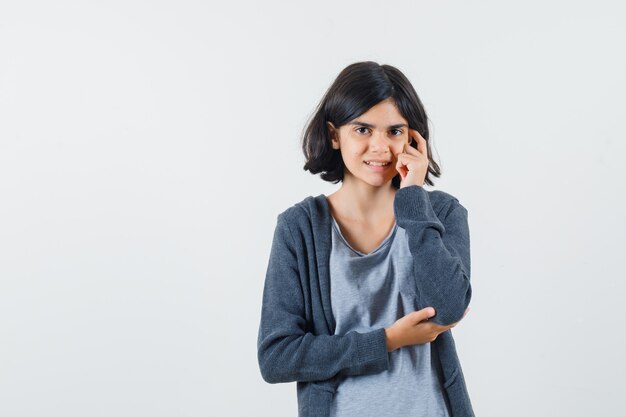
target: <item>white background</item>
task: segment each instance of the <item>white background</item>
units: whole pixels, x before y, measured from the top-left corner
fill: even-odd
[[[566,416],[615,415],[625,408],[623,313],[625,213],[624,183],[626,66],[624,12],[621,2],[532,1],[518,2],[481,1],[209,2],[119,1],[0,2],[0,415],[4,417],[193,416],[296,416],[296,384],[266,384],[259,374],[256,352],[262,286],[277,214],[308,195],[329,194],[338,188],[302,170],[301,133],[309,116],[336,75],[349,63],[366,60],[397,66],[412,81],[430,116],[432,145],[444,175],[432,186],[455,195],[468,210],[471,234],[473,295],[470,314],[454,330],[457,348],[477,416]]]

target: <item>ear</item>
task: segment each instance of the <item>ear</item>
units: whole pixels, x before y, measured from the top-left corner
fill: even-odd
[[[338,149],[340,148],[340,144],[337,136],[337,130],[332,123],[332,122],[328,121],[327,123],[327,127],[328,127],[331,140],[332,148],[334,149]]]

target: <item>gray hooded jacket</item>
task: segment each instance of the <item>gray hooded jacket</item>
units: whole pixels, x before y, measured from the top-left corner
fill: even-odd
[[[257,346],[259,364],[262,377],[268,383],[297,382],[298,417],[329,417],[333,397],[342,376],[378,373],[389,368],[389,360],[384,327],[363,333],[354,331],[343,335],[334,335],[335,323],[330,302],[329,262],[331,247],[332,219],[326,196],[321,194],[316,197],[309,196],[278,215],[265,279]],[[394,199],[394,212],[397,224],[406,231],[414,265],[416,292],[419,296],[420,309],[431,305],[437,314],[429,320],[443,326],[461,320],[471,298],[470,269],[470,241],[467,211],[453,195],[438,190],[430,191],[416,185],[397,189]],[[451,331],[447,330],[439,335],[432,343],[436,348],[443,376],[443,386],[448,398],[453,417],[474,417],[473,410]]]

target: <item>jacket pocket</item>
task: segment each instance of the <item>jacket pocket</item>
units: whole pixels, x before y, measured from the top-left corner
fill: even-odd
[[[328,383],[321,383],[311,382],[309,389],[308,402],[307,400],[308,405],[307,409],[309,413],[307,416],[324,417],[330,416],[332,402],[335,392],[334,386]]]
[[[444,384],[444,388],[448,397],[452,415],[456,417],[475,417],[472,405],[463,376],[458,367]]]
[[[454,383],[457,378],[459,374],[459,368],[457,367],[453,372],[451,376],[443,383],[443,388],[446,389],[452,384]]]

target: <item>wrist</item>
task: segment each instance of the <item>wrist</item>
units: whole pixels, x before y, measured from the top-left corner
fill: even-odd
[[[399,347],[397,344],[396,339],[391,328],[387,328],[385,329],[385,333],[387,348],[387,352],[391,352],[395,350]]]

